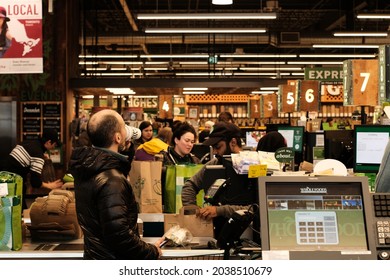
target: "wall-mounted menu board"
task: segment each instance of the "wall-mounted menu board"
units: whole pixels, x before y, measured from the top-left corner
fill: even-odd
[[[58,130],[60,139],[62,140],[62,127],[61,122],[63,113],[62,112],[62,102],[21,102],[21,111],[22,115],[21,122],[21,134],[20,132],[21,141],[27,140],[38,139],[45,128],[53,128]]]

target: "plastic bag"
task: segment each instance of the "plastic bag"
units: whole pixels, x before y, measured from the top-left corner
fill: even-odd
[[[163,235],[172,242],[167,242],[167,246],[185,246],[189,244],[192,240],[193,236],[189,230],[185,228],[181,228],[181,227],[177,225],[172,227]]]

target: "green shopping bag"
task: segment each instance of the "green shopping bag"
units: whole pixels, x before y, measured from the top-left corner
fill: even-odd
[[[23,181],[22,177],[16,174],[4,171],[0,171],[0,250],[20,250],[22,247],[22,223],[21,219],[22,203]]]
[[[190,178],[200,170],[204,166],[201,164],[193,164],[189,165],[170,165],[166,167],[165,187],[164,200],[164,213],[179,213],[180,208],[182,207],[181,194],[183,186],[186,180]],[[197,195],[197,202],[200,207],[203,203],[203,192]]]

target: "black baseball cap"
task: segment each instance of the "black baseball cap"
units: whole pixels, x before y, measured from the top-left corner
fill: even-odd
[[[223,140],[228,140],[228,141],[234,138],[240,138],[241,136],[241,131],[239,127],[238,127],[234,124],[226,122],[219,122],[214,125],[214,126],[212,131],[208,137],[208,139],[203,142],[203,145],[212,146]]]
[[[60,147],[62,144],[60,140],[58,135],[58,131],[56,129],[50,128],[45,128],[44,130],[43,128],[42,138],[43,142],[50,140],[54,143],[57,143],[57,147]]]

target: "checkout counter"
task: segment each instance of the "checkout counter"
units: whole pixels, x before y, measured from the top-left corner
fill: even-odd
[[[83,259],[83,238],[66,241],[52,241],[32,239],[27,230],[26,238],[24,238],[22,249],[18,251],[0,251],[0,259],[16,259],[25,260],[29,259],[44,260],[57,260],[62,259],[75,260],[79,260]],[[211,237],[193,237],[190,243],[184,247],[162,247],[162,259],[187,259],[191,260],[218,259],[223,259],[224,255],[224,250],[213,248],[206,246],[211,242],[217,242]],[[152,237],[152,231],[161,237],[164,234],[163,230],[164,214],[141,214],[143,231],[147,235],[141,238],[148,243],[155,243],[160,237]],[[31,222],[29,215],[29,210],[25,210],[23,214],[24,224],[29,225]]]
[[[78,239],[66,242],[54,242],[34,241],[28,240],[25,241],[21,250],[17,251],[0,251],[0,259],[16,259],[25,260],[29,259],[44,260],[58,260],[63,259],[74,260],[83,259],[83,239]],[[163,254],[161,259],[179,259],[196,260],[223,259],[224,250],[216,249],[191,249],[191,247],[207,243],[206,238],[194,238],[189,246],[183,247],[173,247],[162,249]],[[146,237],[142,239],[149,243],[154,243],[158,238]]]

